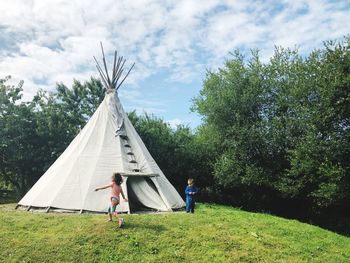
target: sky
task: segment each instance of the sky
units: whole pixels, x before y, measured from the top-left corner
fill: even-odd
[[[250,49],[259,49],[264,62],[273,54],[275,46],[298,48],[301,54],[307,55],[311,50],[321,47],[324,40],[340,40],[350,33],[350,0],[337,1],[333,0],[304,1],[268,0],[264,1],[250,0],[241,1],[219,0],[179,0],[175,1],[159,0],[12,0],[0,0],[0,78],[11,75],[13,85],[24,79],[23,93],[25,101],[31,99],[39,89],[54,91],[57,83],[61,82],[70,87],[74,79],[84,82],[92,76],[99,77],[94,61],[93,56],[101,58],[100,41],[103,43],[108,63],[112,64],[114,49],[127,59],[126,68],[135,62],[135,66],[126,81],[119,90],[119,97],[126,111],[136,110],[140,114],[149,113],[163,119],[174,127],[180,123],[195,129],[201,122],[201,118],[198,114],[189,112],[193,98],[199,94],[207,70],[217,70],[236,48],[249,55]]]

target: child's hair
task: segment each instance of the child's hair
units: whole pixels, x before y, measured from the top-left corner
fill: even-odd
[[[194,179],[193,178],[189,178],[188,181],[188,183],[192,185],[193,183],[194,185]]]
[[[118,185],[122,185],[121,184],[123,180],[122,177],[120,173],[113,173],[112,180],[113,181]]]

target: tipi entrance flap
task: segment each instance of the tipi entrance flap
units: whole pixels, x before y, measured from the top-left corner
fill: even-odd
[[[127,181],[127,188],[130,208],[132,212],[135,211],[151,209],[159,211],[167,211],[169,210],[163,200],[159,193],[157,188],[149,177],[142,177],[139,176],[135,177],[129,177]]]

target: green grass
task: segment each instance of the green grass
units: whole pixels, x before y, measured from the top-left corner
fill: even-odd
[[[116,222],[108,223],[105,215],[83,214],[34,213],[14,210],[14,204],[9,205],[0,205],[0,262],[7,262],[350,262],[350,238],[310,225],[265,214],[251,213],[224,206],[216,205],[200,204],[195,214],[176,213],[158,214],[124,215],[126,223],[124,228],[118,229]]]

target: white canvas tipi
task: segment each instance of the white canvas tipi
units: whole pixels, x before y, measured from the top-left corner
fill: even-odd
[[[109,78],[104,55],[102,47],[104,67],[104,73],[97,61],[97,66],[106,89],[106,95],[103,101],[86,125],[75,138],[61,155],[21,200],[17,205],[31,209],[46,209],[46,211],[58,209],[76,211],[107,212],[110,195],[110,189],[96,192],[93,190],[98,186],[109,184],[113,173],[118,172],[122,174],[124,179],[122,187],[130,202],[123,202],[118,206],[117,211],[130,213],[137,208],[148,208],[159,211],[169,211],[180,208],[185,205],[181,197],[162,172],[152,157],[134,128],[123,109],[119,100],[117,90],[130,72],[131,68],[122,81],[118,84],[125,61],[115,55],[112,78]]]

